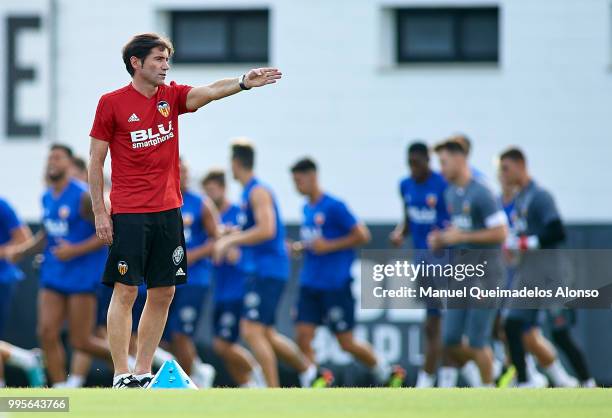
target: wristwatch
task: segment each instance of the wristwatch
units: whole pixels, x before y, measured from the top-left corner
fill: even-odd
[[[252,88],[250,87],[246,88],[245,81],[246,74],[243,74],[239,79],[239,85],[242,91],[243,90],[248,90]]]

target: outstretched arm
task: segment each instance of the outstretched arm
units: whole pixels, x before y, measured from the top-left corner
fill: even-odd
[[[206,86],[196,87],[192,88],[187,95],[186,108],[191,111],[194,111],[204,106],[214,100],[218,100],[232,95],[238,93],[241,89],[240,82],[241,78],[233,78],[223,79]],[[245,75],[243,84],[247,90],[253,87],[261,87],[270,84],[276,83],[276,80],[280,79],[282,74],[277,68],[268,67],[249,70]]]

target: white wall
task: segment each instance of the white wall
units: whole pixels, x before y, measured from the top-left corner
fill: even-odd
[[[395,1],[375,0],[266,0],[190,1],[148,0],[116,2],[117,8],[109,7],[109,1],[58,0],[59,51],[57,58],[57,140],[72,144],[81,155],[88,151],[88,136],[99,95],[127,84],[129,79],[121,60],[120,49],[132,34],[142,31],[166,31],[163,11],[180,7],[269,7],[271,15],[271,63],[284,71],[283,82],[268,88],[247,92],[209,106],[181,119],[181,148],[199,177],[212,165],[228,165],[228,139],[243,135],[252,137],[258,146],[257,171],[277,191],[286,220],[299,220],[301,198],[294,193],[287,167],[299,157],[309,154],[319,161],[325,188],[346,199],[360,216],[369,221],[395,221],[400,213],[397,190],[398,179],[404,175],[405,146],[412,138],[423,138],[432,143],[455,131],[467,132],[474,141],[473,163],[494,179],[493,156],[512,143],[526,149],[534,175],[556,194],[565,219],[577,222],[612,221],[612,187],[607,180],[612,137],[612,87],[610,31],[612,5],[608,0]],[[500,65],[394,65],[390,59],[393,50],[390,8],[400,5],[500,4],[502,25]],[[20,144],[0,140],[0,193],[10,198],[25,217],[34,220],[39,213],[40,178],[47,142]],[[195,85],[243,73],[248,66],[226,65],[176,65],[172,68],[170,79]],[[232,185],[235,196],[239,186]]]

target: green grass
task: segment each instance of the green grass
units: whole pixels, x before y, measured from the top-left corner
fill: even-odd
[[[404,389],[262,389],[162,390],[128,390],[94,389],[61,390],[41,389],[0,389],[0,397],[25,396],[67,396],[70,400],[70,413],[17,413],[0,415],[24,418],[31,415],[38,418],[55,416],[78,417],[89,417],[172,418],[177,417],[222,418],[282,418],[297,417],[370,418],[377,417],[504,418],[546,417],[561,418],[612,417],[612,389],[430,389],[426,390]]]

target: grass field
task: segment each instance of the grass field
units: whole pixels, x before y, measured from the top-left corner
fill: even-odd
[[[70,400],[70,413],[0,413],[0,417],[9,416],[23,418],[28,416],[45,417],[61,416],[72,417],[123,417],[162,418],[187,417],[212,418],[220,417],[255,418],[324,417],[343,418],[404,417],[477,418],[481,417],[496,418],[552,417],[557,418],[612,417],[612,389],[434,389],[426,390],[404,389],[287,389],[268,390],[245,389],[180,390],[122,390],[100,389],[57,390],[43,389],[10,389],[0,390],[0,397],[67,396]]]

